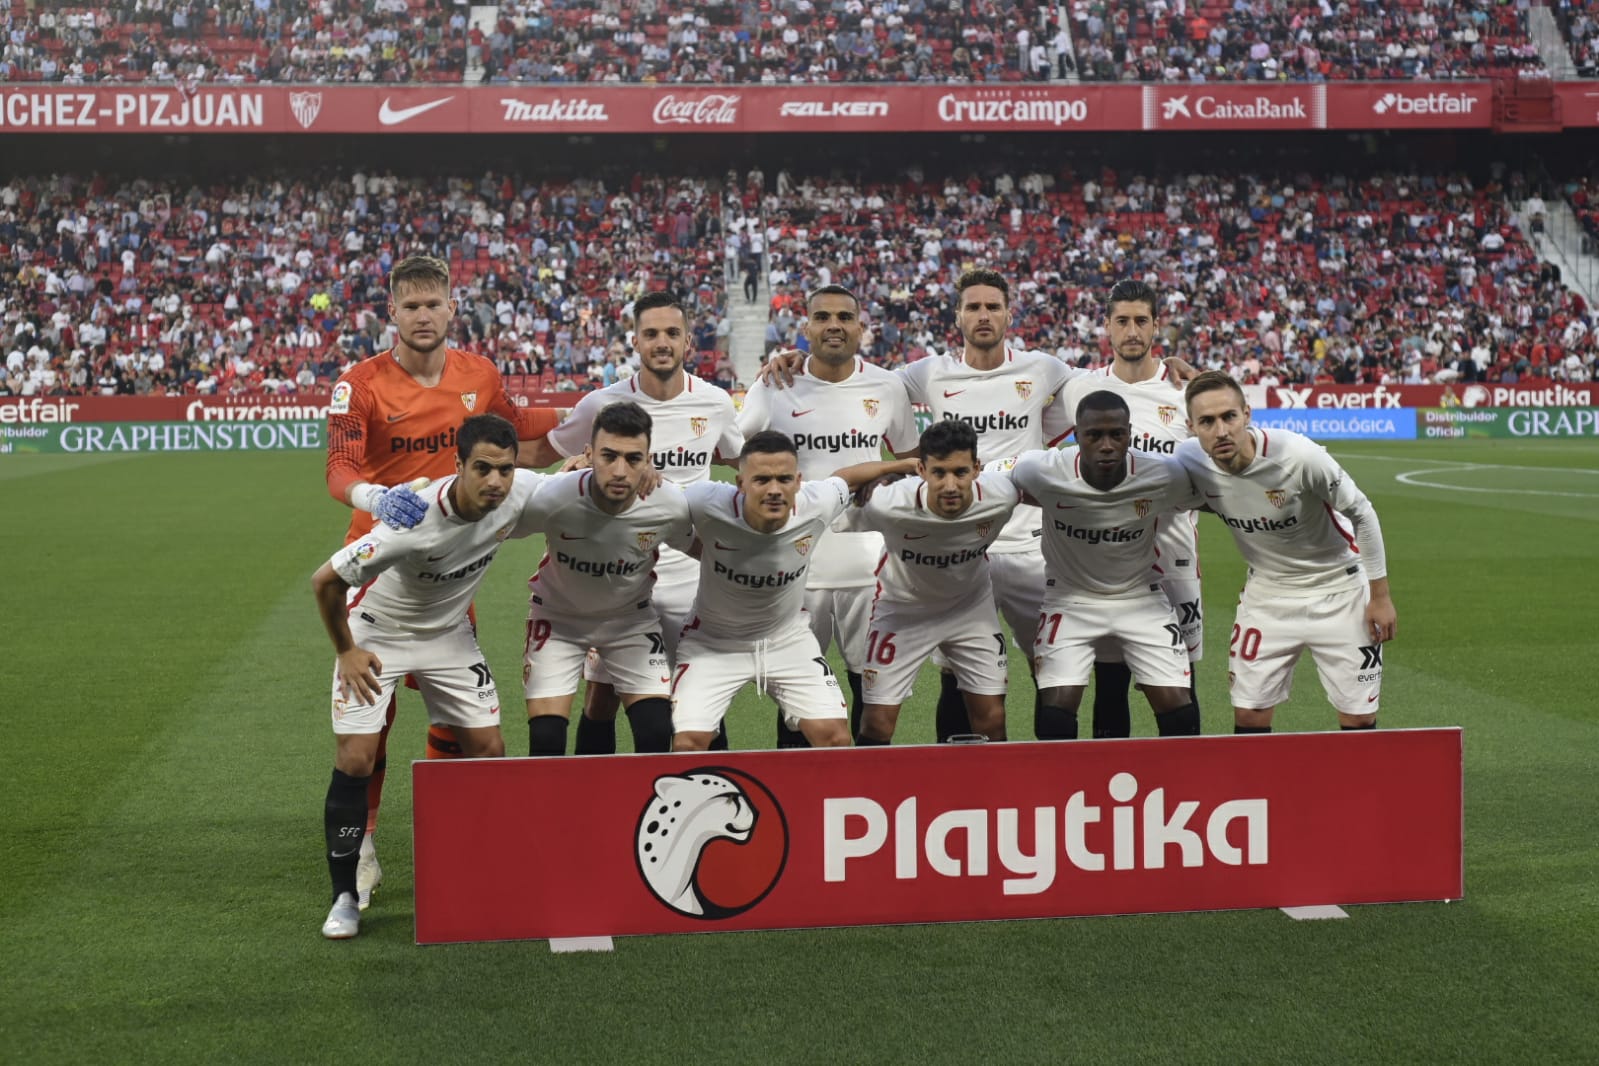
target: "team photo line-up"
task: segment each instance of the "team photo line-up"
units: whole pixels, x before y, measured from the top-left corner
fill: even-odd
[[[374,842],[397,689],[416,687],[429,716],[428,758],[504,756],[497,687],[477,640],[471,601],[502,542],[540,533],[547,549],[531,578],[523,670],[530,756],[562,756],[580,678],[586,681],[575,737],[576,754],[614,754],[618,711],[625,712],[637,753],[726,748],[723,720],[736,694],[751,682],[776,701],[779,748],[888,745],[923,662],[941,667],[935,738],[1005,739],[1009,649],[1025,649],[1034,686],[1032,734],[1042,740],[1078,739],[1081,696],[1094,678],[1093,737],[1130,736],[1129,685],[1141,688],[1163,737],[1201,733],[1195,674],[1204,643],[1196,512],[1210,511],[1227,525],[1249,569],[1228,648],[1235,733],[1267,733],[1307,649],[1343,730],[1376,727],[1384,645],[1397,631],[1380,526],[1369,500],[1324,448],[1291,431],[1253,428],[1242,389],[1229,375],[1154,356],[1158,293],[1142,281],[1117,282],[1104,303],[1113,362],[1094,371],[1071,367],[1048,353],[1008,348],[1009,285],[996,271],[968,269],[957,282],[956,320],[964,347],[889,371],[862,360],[860,303],[848,288],[827,284],[807,296],[806,352],[774,352],[743,402],[683,369],[691,332],[683,306],[667,291],[641,296],[631,307],[636,374],[583,397],[566,417],[513,404],[493,362],[447,345],[454,308],[447,264],[419,255],[396,264],[389,282],[396,346],[354,366],[335,383],[329,410],[328,492],[353,511],[345,543],[312,577],[316,604],[337,653],[330,694],[336,757],[324,817],[333,902],[322,935],[351,938],[383,877]],[[847,669],[847,696],[824,654],[835,643]],[[931,411],[932,424],[918,435],[913,404]],[[733,483],[711,479],[717,463],[736,471]]]

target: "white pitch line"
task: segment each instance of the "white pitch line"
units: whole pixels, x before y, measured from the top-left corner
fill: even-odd
[[[1336,905],[1315,905],[1309,906],[1279,908],[1284,914],[1295,920],[1345,919],[1349,917],[1348,913]]]
[[[593,937],[553,938],[548,941],[551,953],[598,952],[614,952],[614,942],[612,937],[606,936]]]
[[[1415,487],[1424,487],[1448,491],[1501,495],[1551,496],[1585,499],[1599,499],[1599,493],[1567,492],[1563,491],[1507,488],[1491,488],[1453,485],[1420,480],[1421,475],[1462,472],[1474,469],[1527,469],[1544,470],[1548,468],[1536,468],[1497,466],[1483,463],[1479,466],[1427,468],[1396,474],[1395,481]],[[1599,471],[1582,471],[1598,475]]]
[[[1439,470],[1456,469],[1497,469],[1542,472],[1572,473],[1594,475],[1599,475],[1599,469],[1591,468],[1574,468],[1481,463],[1456,460],[1432,459],[1428,461]],[[1396,462],[1415,463],[1417,456],[1404,457],[1368,454],[1346,454],[1342,459],[1349,460],[1369,459]],[[1438,466],[1438,464],[1450,464],[1447,466]]]

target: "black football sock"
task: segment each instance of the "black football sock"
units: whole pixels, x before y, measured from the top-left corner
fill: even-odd
[[[1272,726],[1243,726],[1235,724],[1233,731],[1235,735],[1243,735],[1268,734],[1272,732]]]
[[[1195,736],[1200,734],[1200,722],[1198,708],[1190,702],[1171,711],[1155,714],[1157,728],[1159,736]]]
[[[1190,669],[1192,674],[1196,679],[1190,687],[1191,704],[1195,709],[1196,716],[1199,715],[1200,704],[1197,692],[1197,672],[1195,669],[1195,664],[1191,664]],[[1200,733],[1200,730],[1195,731]]]
[[[729,750],[729,743],[726,729],[725,722],[718,726],[718,730],[709,745],[708,750],[715,751],[725,751]]]
[[[857,733],[854,739],[855,745],[859,747],[872,746],[890,746],[892,741],[872,738]]]
[[[578,720],[575,745],[575,755],[603,755],[616,753],[616,725],[614,720],[604,721],[592,719],[583,714]]]
[[[1078,738],[1078,722],[1076,710],[1065,707],[1046,704],[1040,701],[1035,703],[1035,734],[1039,740],[1072,740]]]
[[[957,679],[953,673],[940,672],[940,691],[935,713],[937,739],[938,743],[947,743],[951,736],[971,733],[971,727],[963,697],[959,690]]]
[[[860,672],[850,671],[846,674],[851,693],[851,703],[850,718],[852,735],[859,735],[864,705],[863,698],[863,678]]]
[[[781,749],[792,749],[807,748],[811,746],[803,733],[796,729],[790,729],[786,723],[784,712],[780,706],[777,710],[776,733],[776,748]]]
[[[529,755],[534,757],[547,756],[561,756],[565,754],[566,748],[567,719],[558,715],[540,715],[529,719]]]
[[[658,697],[636,701],[626,712],[632,729],[635,753],[664,753],[670,751],[673,732],[671,718],[671,704],[669,699]]]
[[[370,776],[355,777],[334,769],[325,800],[324,821],[328,865],[334,901],[343,893],[357,894],[356,880],[359,855],[367,819],[367,790]]]
[[[1377,725],[1375,717],[1373,717],[1369,720],[1359,725],[1340,725],[1341,731],[1352,731],[1375,730]]]
[[[1129,689],[1132,679],[1130,668],[1123,662],[1095,662],[1094,669],[1093,738],[1126,738],[1131,736],[1131,715],[1129,701]]]

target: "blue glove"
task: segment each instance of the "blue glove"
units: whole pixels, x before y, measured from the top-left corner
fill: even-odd
[[[428,503],[408,485],[399,485],[384,490],[376,499],[372,514],[385,524],[397,530],[411,529],[417,525],[426,514]]]

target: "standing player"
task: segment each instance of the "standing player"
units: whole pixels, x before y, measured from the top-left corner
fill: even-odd
[[[1151,285],[1135,279],[1118,282],[1109,292],[1106,327],[1113,353],[1112,363],[1072,382],[1064,394],[1065,410],[1072,411],[1092,392],[1107,389],[1122,397],[1130,410],[1133,450],[1170,456],[1189,435],[1181,407],[1182,399],[1170,367],[1151,356],[1157,322],[1157,294]],[[1196,513],[1180,510],[1163,516],[1156,528],[1156,552],[1161,588],[1177,614],[1191,665],[1203,655],[1203,627]],[[1092,736],[1099,737],[1128,737],[1131,733],[1128,687],[1132,676],[1124,661],[1096,661]],[[1196,671],[1191,670],[1190,692],[1193,704],[1198,707]]]
[[[585,396],[536,450],[534,462],[542,466],[579,453],[591,442],[594,420],[604,407],[621,399],[637,403],[652,418],[652,461],[664,479],[683,487],[709,479],[712,461],[731,465],[744,441],[735,424],[737,413],[730,395],[723,389],[687,374],[684,368],[689,332],[686,311],[669,292],[654,292],[641,297],[634,305],[634,344],[642,365],[634,376]],[[657,563],[653,599],[670,655],[691,612],[699,571],[696,560],[665,546]],[[586,669],[585,709],[577,730],[576,754],[606,754],[615,752],[616,693],[598,659]]]
[[[920,437],[917,472],[921,477],[876,490],[862,510],[861,524],[882,532],[885,543],[870,623],[865,674],[866,708],[856,742],[862,746],[890,743],[903,701],[910,695],[920,666],[936,651],[941,653],[959,684],[973,730],[992,740],[1006,739],[1005,700],[1008,678],[1007,644],[997,620],[987,552],[1018,506],[1019,494],[1003,471],[983,471],[978,461],[976,432],[964,422],[946,420],[933,423]]]
[[[836,681],[803,614],[808,557],[819,538],[852,501],[851,491],[886,473],[908,471],[914,462],[874,462],[851,467],[820,481],[803,483],[793,442],[780,432],[764,431],[751,436],[742,447],[737,485],[703,480],[685,489],[701,547],[701,567],[693,617],[677,647],[672,687],[674,751],[707,750],[737,692],[749,681],[774,694],[788,721],[814,747],[850,745],[847,711]]]
[[[399,529],[416,525],[426,506],[406,485],[420,478],[439,479],[453,473],[458,426],[473,413],[493,412],[513,422],[525,458],[556,422],[553,410],[516,407],[507,395],[497,368],[486,358],[448,346],[449,326],[455,312],[447,263],[431,256],[413,256],[400,261],[391,271],[388,312],[399,334],[395,347],[356,364],[335,383],[329,408],[326,483],[331,496],[355,509],[345,540],[350,544],[372,530],[376,518]],[[391,697],[380,738],[369,798],[369,820],[363,840],[359,898],[363,910],[382,878],[373,843],[386,766],[386,741],[396,707]],[[455,757],[461,753],[447,725],[430,725],[425,753],[427,758]]]
[[[884,445],[901,457],[910,451],[916,423],[904,386],[894,374],[858,358],[862,329],[858,300],[848,288],[829,284],[808,294],[806,334],[812,351],[802,374],[784,391],[758,380],[747,394],[737,425],[745,437],[767,429],[789,435],[797,449],[801,477],[820,482],[839,467],[880,460]],[[859,732],[862,704],[862,672],[874,584],[874,567],[884,547],[879,533],[855,530],[847,511],[813,547],[808,565],[805,608],[818,644],[824,652],[835,637],[846,666],[852,697],[851,730]],[[803,738],[785,726],[783,710],[778,711],[778,747],[803,746]]]
[[[584,450],[591,469],[556,475],[541,485],[526,508],[527,521],[545,534],[546,554],[530,581],[531,599],[524,664],[524,692],[529,722],[529,755],[564,755],[571,705],[589,649],[596,649],[606,663],[632,727],[635,752],[666,752],[671,744],[670,666],[658,616],[651,601],[655,565],[662,548],[669,544],[686,551],[693,539],[687,501],[675,484],[662,484],[646,499],[639,496],[640,484],[650,470],[651,419],[638,404],[625,401],[606,405],[594,419],[591,442]]]
[[[1162,590],[1157,569],[1156,529],[1162,517],[1199,502],[1182,464],[1161,455],[1129,450],[1132,433],[1128,404],[1113,391],[1091,392],[1074,410],[1078,445],[1058,451],[1027,453],[1018,458],[1010,474],[1014,483],[1044,510],[1043,549],[1047,577],[1035,643],[1035,669],[1040,698],[1034,717],[1038,739],[1077,739],[1077,712],[1095,658],[1112,649],[1119,651],[1148,698],[1161,736],[1198,735],[1200,718],[1190,695],[1191,667],[1177,616]]]
[[[1230,687],[1237,733],[1270,733],[1275,706],[1288,699],[1297,658],[1308,648],[1342,729],[1374,729],[1382,679],[1382,645],[1396,635],[1397,615],[1390,594],[1381,528],[1371,502],[1323,447],[1292,431],[1253,428],[1241,387],[1225,373],[1201,373],[1187,387],[1185,396],[1192,438],[1175,452],[1210,508],[1226,523],[1249,568],[1230,641]]]
[[[337,654],[331,700],[337,759],[325,802],[324,821],[334,902],[321,931],[325,937],[350,938],[358,933],[357,864],[368,821],[368,786],[381,751],[386,708],[395,689],[408,674],[415,679],[431,720],[450,724],[466,757],[497,757],[504,753],[496,688],[467,613],[473,596],[501,544],[516,531],[521,512],[543,475],[515,471],[518,437],[512,424],[493,414],[466,419],[457,433],[456,474],[428,492],[431,508],[414,531],[398,532],[380,527],[342,548],[312,578],[315,599]]]

